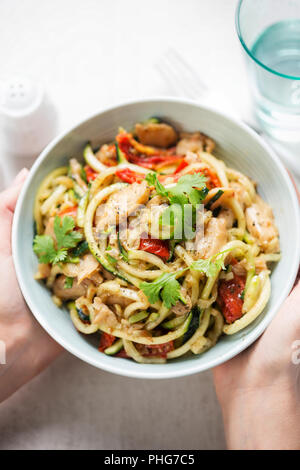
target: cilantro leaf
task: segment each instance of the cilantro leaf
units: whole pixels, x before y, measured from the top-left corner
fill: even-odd
[[[176,194],[174,195],[169,197],[169,200],[171,205],[175,204],[179,204],[179,205],[183,206],[189,203],[189,200],[187,196],[183,194]]]
[[[150,304],[154,304],[159,300],[160,296],[160,292],[163,287],[164,287],[165,283],[169,278],[168,279],[168,274],[162,274],[162,275],[158,277],[155,281],[151,282],[144,282],[140,283],[140,288],[148,298]]]
[[[178,272],[174,273],[164,273],[158,277],[155,281],[151,282],[142,282],[140,285],[141,290],[143,291],[148,298],[149,302],[152,304],[156,303],[161,297],[163,301],[167,308],[171,308],[179,300],[181,296],[180,289],[181,288],[180,284],[176,279]],[[181,270],[182,274],[185,270]]]
[[[225,256],[220,256],[230,251],[230,248],[214,255],[207,259],[200,259],[194,262],[188,267],[172,273],[164,273],[152,282],[144,282],[140,283],[140,288],[148,298],[150,304],[154,304],[161,298],[166,307],[170,308],[175,305],[178,300],[187,303],[181,294],[181,286],[176,278],[180,276],[190,269],[202,272],[208,277],[213,277],[217,275],[221,269],[225,269],[224,262]]]
[[[207,178],[199,173],[184,175],[180,177],[177,183],[173,186],[167,188],[160,183],[155,173],[150,173],[146,176],[146,180],[150,185],[155,186],[156,192],[160,195],[168,198],[170,203],[178,203],[182,205],[186,204],[189,202],[192,204],[196,204],[203,200],[206,195],[205,190],[202,195],[201,191],[206,188],[205,181],[206,183]]]
[[[209,259],[200,259],[196,261],[189,267],[193,270],[195,270],[203,273],[208,277],[214,277],[219,271],[221,267],[219,263],[217,262],[213,262]]]
[[[82,238],[81,232],[74,231],[75,223],[73,218],[69,216],[64,216],[61,222],[60,217],[56,216],[54,222],[54,230],[57,242],[58,249],[65,248],[74,248]]]
[[[189,202],[194,206],[195,206],[201,203],[203,199],[203,195],[201,191],[198,190],[193,188],[190,192],[189,195]]]
[[[33,249],[36,254],[38,255],[40,263],[52,263],[55,258],[57,253],[55,248],[53,239],[50,236],[46,235],[36,235],[34,239],[33,245]]]
[[[196,211],[197,207],[206,197],[208,190],[205,184],[207,178],[199,173],[184,175],[178,180],[177,184],[167,188],[160,183],[155,173],[149,173],[146,178],[149,184],[154,185],[158,194],[169,199],[170,206],[162,213],[160,220],[160,224],[166,226],[177,227],[180,232],[179,236],[176,238],[183,239],[182,227],[185,227],[184,232],[185,238],[190,239],[195,238],[195,232],[193,229],[196,219]],[[187,222],[185,220],[186,208],[189,204],[193,212],[188,212],[191,216]]]
[[[224,257],[219,257],[222,255],[226,253],[231,250],[225,250],[222,252],[220,252],[214,255],[207,259],[200,259],[194,262],[190,265],[190,269],[202,272],[208,277],[215,277],[221,269],[225,270],[224,261]]]
[[[200,200],[201,193],[199,192],[205,187],[206,177],[198,173],[194,173],[196,174],[191,174],[183,175],[178,181],[176,185],[168,189],[169,193],[174,196],[179,196],[186,195],[191,203],[190,197],[192,192],[192,199],[194,199],[196,193],[199,193],[198,199]]]
[[[51,236],[45,235],[37,235],[34,240],[33,248],[34,252],[38,255],[40,263],[44,263],[49,264],[47,263],[57,264],[66,260],[67,256],[67,250],[64,249],[56,250],[54,245],[54,241]]]
[[[151,186],[155,186],[156,191],[160,196],[164,197],[168,197],[168,192],[166,189],[159,181],[156,174],[154,173],[150,173],[146,175],[146,180]]]
[[[171,196],[170,201],[172,203],[176,202],[182,204],[180,205],[185,205],[189,203],[194,207],[195,207],[203,201],[208,191],[205,183],[207,179],[204,175],[196,174],[188,175],[183,176],[179,179],[177,184],[173,187],[169,188],[169,192]]]
[[[175,305],[180,298],[181,297],[180,292],[180,287],[181,287],[179,283],[175,278],[171,278],[165,285],[162,290],[161,295],[163,301],[167,308],[171,309],[171,306]]]
[[[75,223],[72,217],[66,216],[62,220],[57,215],[54,220],[54,231],[56,239],[56,246],[52,237],[48,235],[36,235],[33,244],[33,250],[38,255],[40,263],[47,263],[58,264],[62,262],[73,262],[68,255],[68,248],[74,248],[82,238],[81,233],[74,231]]]
[[[154,186],[156,185],[157,177],[155,173],[148,173],[146,177],[146,181],[150,184],[148,185]]]
[[[60,262],[64,262],[68,261],[67,250],[63,249],[59,250],[58,250],[55,257],[53,258],[52,263],[55,264],[59,264]]]

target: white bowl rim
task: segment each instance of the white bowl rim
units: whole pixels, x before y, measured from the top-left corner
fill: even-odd
[[[298,198],[294,186],[286,169],[271,147],[252,129],[246,124],[237,118],[226,112],[221,111],[212,106],[199,103],[193,100],[169,96],[152,97],[125,101],[115,105],[103,108],[85,118],[61,133],[46,146],[34,163],[31,169],[19,196],[14,214],[12,230],[12,253],[17,277],[22,293],[29,308],[37,320],[50,336],[65,349],[80,359],[100,369],[126,377],[146,379],[165,379],[181,377],[198,373],[215,367],[231,359],[246,349],[260,337],[277,313],[281,305],[292,289],[298,271],[300,260],[300,244],[296,244],[293,265],[291,266],[289,278],[283,288],[271,315],[266,315],[259,324],[225,354],[199,365],[193,361],[186,363],[185,369],[157,372],[150,372],[145,364],[144,370],[126,370],[124,363],[118,366],[118,361],[112,365],[108,365],[104,355],[97,361],[73,347],[63,336],[49,326],[47,320],[39,311],[31,297],[23,281],[21,265],[17,257],[17,238],[23,200],[32,181],[40,165],[55,145],[68,135],[71,131],[74,131],[84,123],[103,113],[112,111],[128,105],[157,102],[172,103],[180,103],[195,106],[220,116],[224,118],[245,131],[265,149],[271,159],[281,172],[284,179],[292,201],[292,208],[295,215],[295,239],[300,241],[300,218]]]

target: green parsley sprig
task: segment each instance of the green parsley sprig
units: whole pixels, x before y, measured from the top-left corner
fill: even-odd
[[[183,206],[190,203],[195,206],[201,202],[206,197],[207,191],[206,183],[207,179],[206,177],[198,173],[193,174],[191,175],[189,174],[181,176],[176,184],[167,188],[160,183],[155,173],[149,173],[146,177],[146,181],[151,185],[155,187],[157,194],[168,199],[170,204],[179,204]]]
[[[142,282],[140,285],[140,289],[145,293],[151,305],[161,299],[166,307],[170,308],[176,304],[178,300],[181,300],[184,304],[185,302],[180,292],[181,286],[177,278],[179,278],[189,269],[204,273],[208,277],[215,277],[221,269],[225,269],[224,262],[225,257],[221,255],[227,254],[226,253],[231,250],[225,250],[207,259],[200,259],[194,262],[188,267],[180,270],[174,273],[164,273],[152,282]]]
[[[153,282],[142,282],[140,285],[141,290],[143,291],[148,298],[150,304],[154,304],[161,298],[166,307],[169,308],[177,303],[181,296],[180,289],[181,287],[179,283],[176,278],[178,275],[183,274],[185,270],[181,270],[180,272],[172,273],[164,273],[160,276]]]
[[[50,235],[36,235],[33,244],[33,249],[39,258],[39,263],[46,263],[57,264],[70,261],[71,262],[78,261],[68,256],[68,249],[75,248],[82,239],[82,234],[79,232],[74,230],[75,226],[75,223],[73,218],[69,216],[64,216],[62,220],[60,217],[56,216],[54,220],[54,230],[56,241],[55,245],[54,240]]]
[[[215,277],[218,273],[220,270],[225,269],[224,263],[224,259],[223,258],[215,259],[212,257],[208,259],[200,259],[192,263],[190,267],[190,269],[204,273],[207,277]]]
[[[160,222],[161,226],[168,226],[172,228],[177,227],[177,233],[184,235],[183,234],[183,230],[186,238],[190,239],[194,238],[195,234],[193,230],[196,220],[196,211],[197,207],[205,198],[208,192],[206,185],[206,177],[197,173],[190,175],[191,174],[181,176],[176,184],[167,188],[160,183],[155,173],[149,173],[146,177],[147,182],[152,186],[154,186],[157,194],[167,199],[170,204],[161,215]],[[184,215],[187,215],[186,220],[184,220]],[[175,230],[171,229],[170,234],[174,231]]]

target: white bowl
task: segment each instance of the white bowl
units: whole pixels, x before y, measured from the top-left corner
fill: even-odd
[[[261,335],[276,313],[293,286],[299,265],[300,239],[300,231],[298,203],[294,188],[285,169],[277,157],[261,138],[252,130],[242,123],[212,109],[184,100],[163,98],[132,102],[108,109],[93,116],[76,127],[58,137],[46,147],[33,166],[18,201],[14,217],[12,241],[14,262],[20,287],[29,307],[43,328],[59,343],[66,349],[84,361],[104,370],[123,375],[139,378],[166,378],[177,377],[195,373],[214,367],[233,357],[245,349]],[[152,115],[159,116],[172,123],[178,130],[195,131],[200,130],[213,138],[217,143],[216,154],[232,167],[239,170],[258,182],[258,192],[273,208],[280,235],[282,258],[271,274],[272,292],[269,303],[257,320],[244,330],[232,336],[223,336],[215,347],[201,355],[175,360],[165,364],[139,364],[129,360],[107,356],[98,351],[94,340],[89,336],[79,334],[74,327],[67,311],[57,308],[52,301],[50,291],[42,284],[33,279],[37,264],[37,259],[32,250],[32,241],[34,236],[33,207],[36,192],[43,178],[52,170],[66,163],[71,156],[80,155],[85,144],[89,139],[96,144],[107,142],[113,139],[119,126],[130,129],[135,122],[142,121]]]

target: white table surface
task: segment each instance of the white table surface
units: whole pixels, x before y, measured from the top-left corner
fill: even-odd
[[[11,0],[0,0],[0,56],[2,60],[1,72],[7,75],[28,74],[42,81],[56,106],[59,117],[59,130],[63,130],[103,107],[133,98],[171,94],[169,89],[155,71],[153,64],[170,46],[176,49],[191,62],[211,88],[224,92],[242,118],[249,119],[250,114],[248,85],[240,48],[234,29],[235,0],[154,0],[150,2],[135,0]],[[66,353],[54,365],[0,406],[0,449],[78,449],[82,448],[133,449],[192,449],[221,449],[225,446],[221,417],[214,391],[211,372],[206,372],[192,377],[163,381],[151,381],[128,379],[100,371]],[[15,166],[2,151],[1,162],[5,163],[7,182],[24,163],[20,160]]]

